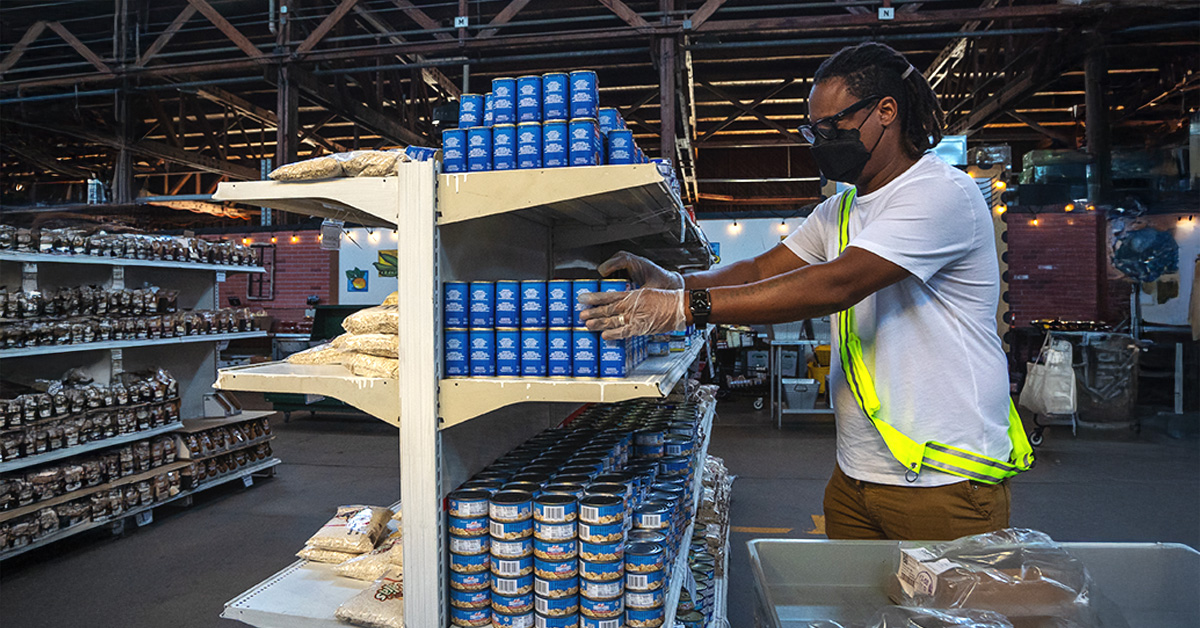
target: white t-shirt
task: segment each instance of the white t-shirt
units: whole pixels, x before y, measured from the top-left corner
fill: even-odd
[[[1007,461],[1012,447],[1007,435],[1009,396],[1007,362],[996,330],[999,272],[990,210],[973,180],[930,153],[880,190],[857,197],[850,214],[849,245],[869,251],[909,271],[911,276],[870,296],[855,305],[856,331],[862,343],[864,363],[873,377],[881,407],[880,418],[919,443],[933,440]],[[891,485],[938,486],[963,480],[924,466],[915,483],[905,482],[905,469],[890,453],[879,433],[854,400],[840,363],[835,332],[830,377],[837,428],[837,461],[849,478]],[[808,264],[822,263],[838,257],[838,206],[839,194],[820,204],[806,221],[783,243]]]

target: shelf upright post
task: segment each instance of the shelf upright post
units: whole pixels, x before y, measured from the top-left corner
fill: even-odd
[[[399,312],[401,341],[399,358],[401,503],[403,511],[403,538],[405,561],[405,618],[407,626],[444,626],[443,534],[440,479],[441,441],[437,423],[438,382],[441,371],[440,356],[439,293],[435,190],[436,174],[433,161],[402,164],[399,170],[398,239]]]

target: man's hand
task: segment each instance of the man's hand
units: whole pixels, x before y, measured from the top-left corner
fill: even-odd
[[[602,337],[608,341],[642,335],[680,331],[686,328],[685,291],[644,288],[627,292],[585,293],[579,296],[580,301],[589,307],[581,312],[581,317],[590,331],[603,331]]]
[[[633,283],[645,288],[651,288],[671,290],[683,290],[684,282],[680,273],[666,270],[647,259],[622,250],[599,266],[597,270],[601,275],[606,277],[619,270],[626,270]]]

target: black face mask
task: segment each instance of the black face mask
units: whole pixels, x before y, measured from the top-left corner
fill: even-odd
[[[811,147],[812,153],[821,173],[829,180],[852,184],[857,181],[883,136],[882,130],[874,146],[869,151],[862,142],[859,130],[866,120],[857,129],[838,129],[834,139],[826,140],[818,137]]]

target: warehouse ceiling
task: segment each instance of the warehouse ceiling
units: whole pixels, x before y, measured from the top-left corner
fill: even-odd
[[[977,0],[789,2],[762,0],[126,0],[6,2],[0,9],[0,206],[6,214],[34,207],[57,210],[85,201],[87,179],[110,181],[112,199],[129,208],[145,197],[210,194],[222,180],[258,179],[266,161],[360,148],[438,144],[434,107],[455,101],[462,87],[482,93],[494,77],[591,67],[599,72],[602,105],[620,107],[647,154],[661,155],[664,134],[696,210],[712,215],[790,215],[819,199],[818,172],[796,127],[804,122],[812,75],[822,60],[843,46],[866,40],[883,41],[904,52],[939,91],[952,133],[967,135],[971,145],[1009,144],[1018,157],[1033,148],[1085,148],[1085,63],[1107,68],[1105,93],[1114,146],[1186,145],[1187,122],[1200,100],[1199,2],[1125,2]],[[223,224],[235,219],[201,202],[189,205],[187,225]],[[663,134],[663,102],[674,112]],[[893,19],[880,20],[880,8],[892,9]],[[466,28],[455,28],[458,15],[468,17]],[[661,81],[664,62],[672,78]]]

